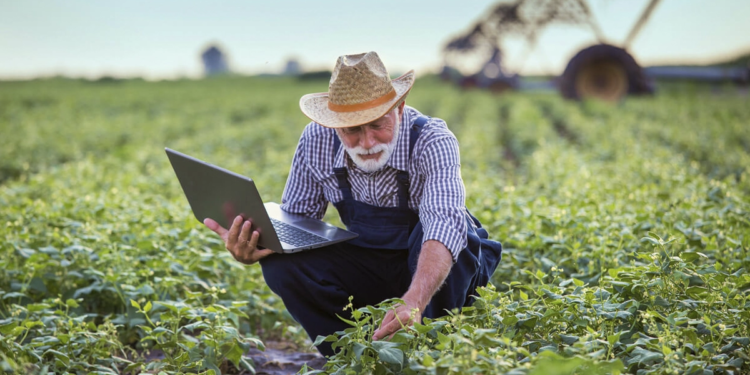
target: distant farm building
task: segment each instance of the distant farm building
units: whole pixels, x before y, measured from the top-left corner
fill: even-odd
[[[300,74],[301,72],[301,66],[299,62],[295,59],[289,59],[286,63],[284,70],[282,74],[285,75],[289,75],[296,76]]]
[[[226,55],[216,46],[212,45],[205,50],[201,55],[202,60],[204,65],[204,71],[206,76],[211,76],[216,75],[225,74],[229,72]]]

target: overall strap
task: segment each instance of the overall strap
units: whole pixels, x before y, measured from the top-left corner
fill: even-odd
[[[410,130],[409,157],[410,159],[413,152],[414,147],[418,139],[425,124],[429,121],[430,117],[424,116],[419,116],[415,121]]]
[[[341,191],[344,199],[354,199],[351,190],[351,186],[348,180],[348,174],[347,170],[345,166],[338,168],[335,167],[336,159],[337,154],[341,144],[339,137],[335,134],[335,130],[331,130],[334,132],[333,159],[333,170],[336,176],[338,183],[339,188]]]
[[[399,207],[408,209],[408,205],[410,182],[409,172],[404,171],[398,171],[396,177],[398,187]],[[344,199],[354,199],[351,190],[351,186],[348,180],[348,172],[345,166],[338,168],[334,167],[333,170],[337,179],[339,188],[341,191]],[[430,118],[426,116],[419,116],[414,122],[410,129],[409,138],[409,158],[410,160],[414,148],[423,128]],[[334,135],[333,154],[334,166],[336,161],[336,157],[341,144],[340,140],[333,129]]]
[[[408,209],[408,205],[410,182],[410,177],[408,172],[404,171],[398,171],[396,177],[398,187],[399,207],[401,208]],[[421,133],[422,129],[429,119],[429,117],[423,116],[419,116],[410,128],[409,139],[409,150],[408,157],[410,160],[415,145]]]
[[[398,206],[403,209],[408,209],[409,190],[410,184],[410,178],[408,172],[399,170],[396,175],[396,179],[398,186],[398,197],[399,201]]]

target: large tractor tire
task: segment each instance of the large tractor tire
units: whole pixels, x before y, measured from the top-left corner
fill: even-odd
[[[494,80],[488,84],[487,88],[494,94],[502,94],[510,91],[515,88],[512,83],[504,80]]]
[[[569,62],[558,82],[561,93],[565,98],[577,100],[587,98],[595,98],[607,101],[618,101],[628,94],[638,94],[653,93],[653,88],[643,73],[641,68],[630,54],[622,48],[604,44],[599,44],[584,49],[577,53]]]

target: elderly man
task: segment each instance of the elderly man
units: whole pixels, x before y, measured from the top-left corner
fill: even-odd
[[[345,329],[348,325],[337,317],[352,295],[355,307],[380,303],[387,298],[399,297],[405,302],[387,314],[373,336],[373,340],[390,337],[405,324],[411,324],[424,316],[434,318],[471,303],[476,287],[485,286],[501,258],[501,244],[487,239],[487,233],[464,206],[465,192],[461,177],[458,142],[441,119],[427,117],[403,103],[414,82],[413,70],[392,81],[376,52],[339,57],[330,81],[329,92],[304,95],[299,102],[302,112],[313,121],[304,130],[296,151],[282,199],[282,210],[321,219],[329,203],[333,203],[348,229],[360,235],[354,240],[314,250],[290,254],[277,254],[267,249],[256,249],[259,233],[251,230],[251,223],[237,217],[229,231],[208,218],[206,225],[222,236],[228,249],[239,262],[250,264],[260,261],[265,280],[271,289],[280,296],[291,314],[304,328],[311,339]],[[334,354],[329,343],[323,343],[318,348],[325,356]]]

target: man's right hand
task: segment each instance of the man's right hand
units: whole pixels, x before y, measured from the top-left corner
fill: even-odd
[[[208,218],[204,220],[204,224],[210,229],[216,233],[224,240],[226,248],[233,256],[236,260],[244,264],[252,264],[257,262],[263,258],[274,253],[274,251],[267,249],[258,249],[257,246],[260,233],[256,231],[249,233],[252,225],[251,221],[245,221],[242,216],[237,216],[234,220],[230,229],[228,230],[224,228],[215,221]]]

